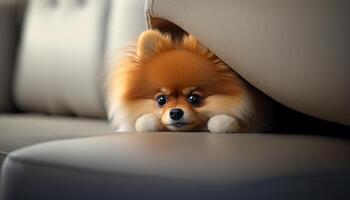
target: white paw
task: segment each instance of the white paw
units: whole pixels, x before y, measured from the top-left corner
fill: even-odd
[[[145,114],[137,119],[135,123],[135,128],[137,132],[155,132],[160,131],[161,127],[160,126],[160,121],[159,117],[154,114]]]
[[[227,115],[215,115],[209,119],[207,126],[208,126],[208,130],[213,133],[229,133],[236,132],[238,131],[240,127],[238,121],[234,117]]]

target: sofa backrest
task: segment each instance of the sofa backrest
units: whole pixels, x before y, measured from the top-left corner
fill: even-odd
[[[137,36],[144,28],[143,1],[129,0],[31,0],[28,4],[21,41],[14,91],[16,105],[23,111],[48,113],[52,114],[75,115],[89,117],[105,117],[105,108],[102,93],[106,52],[111,52],[115,48],[119,48],[118,43],[126,39],[133,39],[120,36],[122,32],[132,32]],[[124,25],[131,19],[130,25]]]
[[[10,0],[4,0],[0,2],[0,112],[9,112],[13,111],[13,103],[11,97],[11,82],[13,67],[15,61],[17,45],[18,45],[19,25],[19,10],[20,5],[18,1]]]

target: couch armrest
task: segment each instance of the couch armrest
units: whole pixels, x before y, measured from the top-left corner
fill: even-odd
[[[32,146],[10,153],[4,163],[1,175],[1,194],[3,200],[22,199],[150,199],[350,199],[350,141],[319,137],[259,134],[218,134],[196,133],[151,133],[121,134],[49,142]]]

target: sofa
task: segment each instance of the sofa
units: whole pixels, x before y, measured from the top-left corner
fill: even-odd
[[[108,65],[107,58],[114,56],[118,50],[132,41],[145,29],[143,10],[144,2],[134,1],[110,1],[106,0],[98,1],[37,1],[5,1],[1,3],[1,73],[0,126],[0,141],[1,161],[7,153],[22,147],[45,141],[105,134],[114,132],[107,122],[103,96],[103,78]],[[128,11],[132,11],[133,18],[129,18]]]
[[[257,1],[162,0],[5,0],[0,2],[0,164],[0,200],[25,199],[330,199],[350,199],[350,130],[349,61],[347,57],[350,30],[347,20],[349,3],[341,0],[317,2],[279,0]],[[190,32],[252,85],[270,97],[276,108],[275,128],[266,133],[234,134],[187,133],[115,133],[108,123],[104,101],[104,76],[122,49],[136,39],[140,33],[150,27],[179,37]]]

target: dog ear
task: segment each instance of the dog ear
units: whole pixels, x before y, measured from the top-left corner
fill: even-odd
[[[206,47],[202,44],[195,38],[191,35],[189,35],[184,37],[182,43],[183,43],[183,47],[184,47],[191,50],[202,53],[203,54],[207,53],[209,51],[207,47]]]
[[[137,56],[142,57],[148,57],[154,55],[157,51],[158,53],[159,49],[163,47],[168,45],[169,43],[167,36],[165,36],[159,32],[154,30],[150,30],[143,32],[139,37],[137,43]]]

